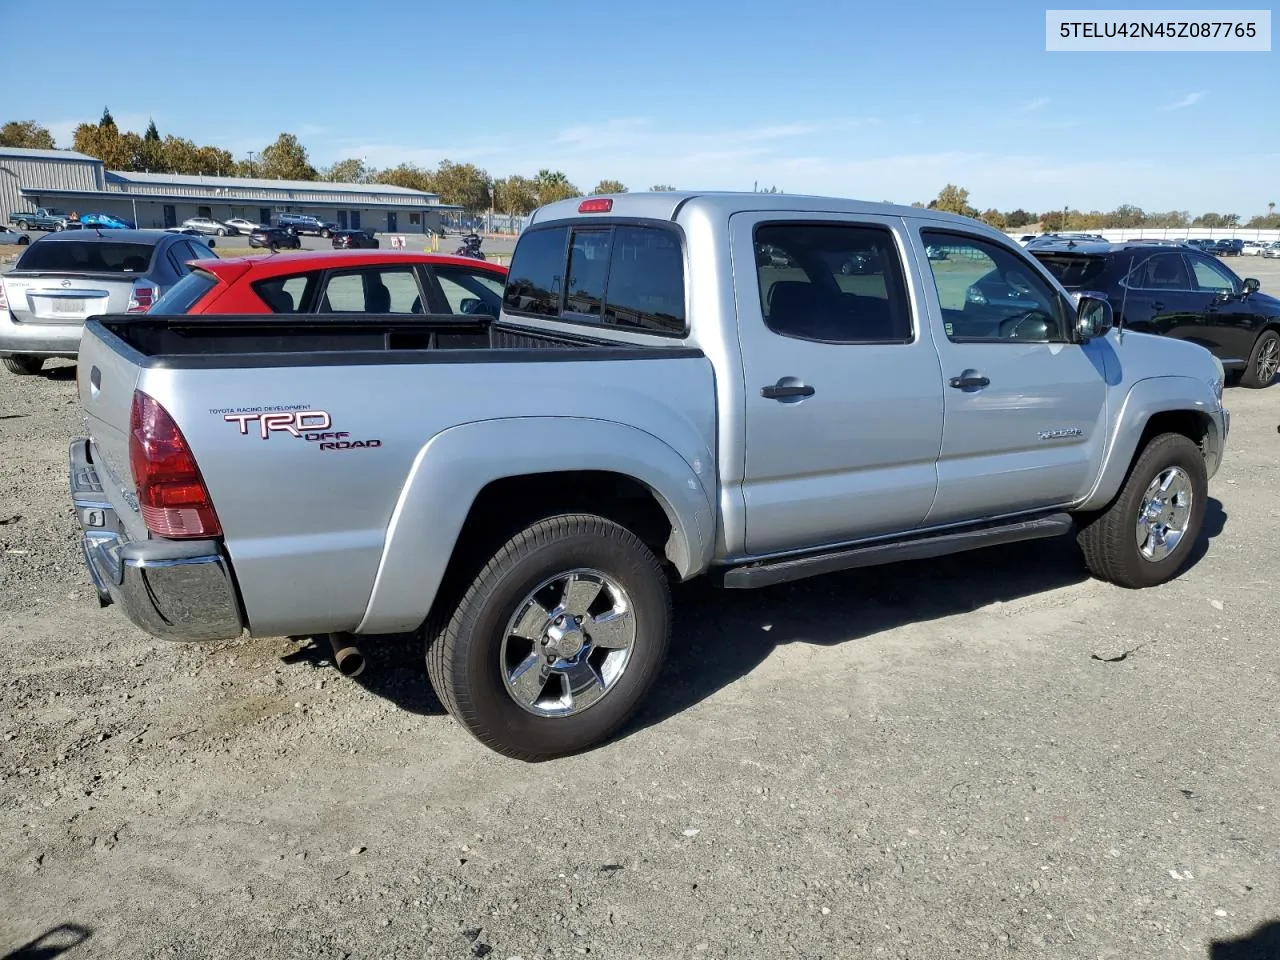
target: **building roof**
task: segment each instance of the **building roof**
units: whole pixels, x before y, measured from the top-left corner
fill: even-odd
[[[403,187],[383,184],[363,184],[325,181],[287,180],[179,174],[107,171],[107,181],[113,183],[135,183],[153,185],[222,187],[237,189],[295,190],[321,190],[348,193],[395,195],[423,198],[435,198],[439,195]]]
[[[84,154],[69,150],[57,150],[5,147],[0,147],[0,157],[62,160],[101,163],[99,159]]]

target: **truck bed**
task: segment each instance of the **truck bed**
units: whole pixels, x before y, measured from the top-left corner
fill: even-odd
[[[576,335],[556,334],[499,322],[489,317],[465,317],[458,315],[287,315],[107,315],[90,320],[87,325],[141,368],[204,369],[358,365],[410,363],[528,362],[700,357],[701,351],[678,344],[654,347]]]

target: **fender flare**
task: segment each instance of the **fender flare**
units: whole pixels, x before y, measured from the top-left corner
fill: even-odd
[[[1098,480],[1077,508],[1085,511],[1104,508],[1120,490],[1138,450],[1138,445],[1151,418],[1159,414],[1173,412],[1202,414],[1208,422],[1207,466],[1211,477],[1215,473],[1223,451],[1223,412],[1209,385],[1193,377],[1177,376],[1160,376],[1136,381],[1125,396],[1114,419],[1115,426],[1107,443]]]
[[[391,516],[368,607],[355,633],[367,634],[395,633],[416,629],[427,616],[465,521],[478,494],[494,480],[553,472],[580,470],[607,471],[627,476],[645,485],[653,493],[671,523],[672,533],[665,552],[683,580],[708,567],[714,543],[716,515],[705,485],[715,483],[712,454],[706,449],[687,458],[652,434],[619,422],[586,418],[528,417],[480,421],[454,426],[432,437],[418,452]]]

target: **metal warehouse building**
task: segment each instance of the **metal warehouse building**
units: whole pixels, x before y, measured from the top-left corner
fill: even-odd
[[[7,222],[11,214],[44,206],[82,213],[101,213],[129,219],[142,228],[169,228],[195,216],[225,220],[236,216],[267,224],[282,212],[303,213],[336,223],[341,228],[361,228],[390,233],[423,233],[441,228],[441,216],[458,213],[462,208],[441,203],[438,195],[389,185],[276,180],[190,175],[107,171],[101,160],[71,151],[0,148],[0,223]]]

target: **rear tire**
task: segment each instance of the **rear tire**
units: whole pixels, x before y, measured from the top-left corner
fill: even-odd
[[[30,239],[27,235],[23,235],[18,238],[17,243],[20,246],[27,245],[30,243]]]
[[[29,228],[27,222],[21,220],[17,222],[18,231],[26,232]]]
[[[1200,535],[1208,496],[1207,472],[1201,450],[1192,440],[1178,433],[1164,433],[1153,437],[1136,460],[1118,495],[1106,509],[1087,518],[1076,517],[1080,526],[1077,539],[1087,567],[1095,577],[1129,589],[1147,588],[1173,580],[1180,572]],[[1184,491],[1181,503],[1176,496],[1162,504],[1176,490]],[[1157,488],[1166,478],[1170,482],[1163,492]],[[1171,544],[1169,534],[1177,528],[1178,536]],[[1145,528],[1147,543],[1139,542]]]
[[[451,715],[477,739],[500,754],[527,761],[545,760],[578,752],[604,741],[632,716],[659,674],[669,643],[670,591],[665,573],[650,549],[632,531],[594,514],[562,514],[538,521],[508,539],[474,577],[456,603],[449,603],[448,587],[440,594],[445,606],[426,627],[426,664],[432,686]],[[517,668],[531,662],[545,673],[546,681],[535,680],[522,701],[517,699]],[[585,604],[566,601],[572,577],[589,592],[596,581],[606,584]],[[591,678],[592,684],[570,695],[571,673]],[[539,624],[514,632],[513,620],[530,612]],[[568,641],[561,620],[541,619],[562,609],[571,615]],[[553,650],[555,643],[574,645],[578,637],[585,644],[576,655]],[[610,623],[630,636],[625,644],[607,629]],[[597,657],[613,658],[625,649],[628,655],[607,663]]]
[[[36,375],[42,370],[45,357],[18,356],[1,358],[5,369],[16,375]]]
[[[1273,329],[1263,331],[1258,337],[1245,370],[1239,380],[1243,386],[1256,389],[1270,386],[1280,366],[1280,334]]]

